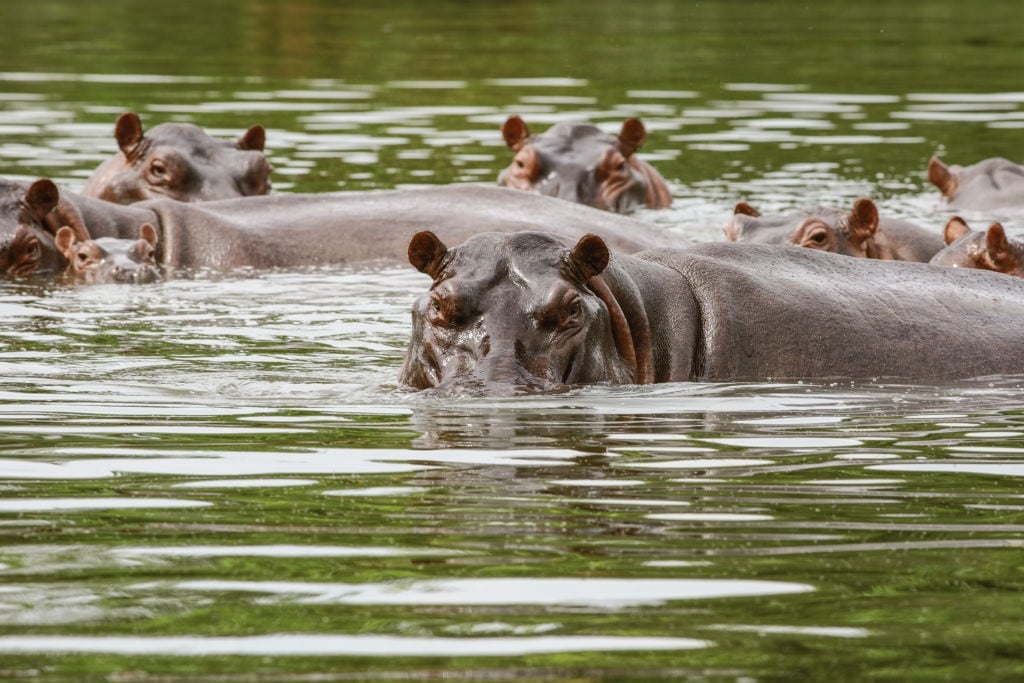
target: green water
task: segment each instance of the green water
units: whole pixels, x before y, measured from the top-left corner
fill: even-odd
[[[580,389],[561,396],[469,401],[430,401],[400,391],[394,380],[407,341],[409,304],[426,283],[415,270],[355,268],[217,276],[134,287],[0,284],[0,679],[144,681],[398,680],[1009,681],[1024,679],[1022,609],[1024,522],[1024,387],[1013,377],[942,386],[693,384]],[[536,130],[573,117],[614,129],[628,116],[642,116],[650,136],[642,152],[672,184],[674,207],[638,215],[693,241],[716,240],[737,199],[768,211],[872,196],[884,212],[940,229],[948,216],[923,174],[932,153],[962,164],[995,154],[1019,160],[1024,136],[1019,3],[766,3],[188,2],[145,7],[136,3],[8,2],[0,10],[0,175],[23,178],[51,177],[73,192],[114,149],[113,120],[130,108],[149,126],[168,120],[193,121],[226,138],[257,122],[267,126],[275,192],[356,190],[492,180],[509,159],[498,126],[515,112]],[[1009,213],[993,217],[1019,233],[1024,221]]]

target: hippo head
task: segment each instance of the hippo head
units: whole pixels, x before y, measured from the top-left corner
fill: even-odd
[[[80,214],[70,203],[60,197],[58,189],[54,183],[47,179],[40,179],[30,184],[7,181],[0,182],[0,277],[23,277],[36,273],[52,273],[58,271],[62,264],[62,259],[54,243],[53,234],[62,224],[79,239],[89,239]]]
[[[139,239],[135,240],[110,237],[82,240],[78,239],[71,228],[65,226],[59,229],[54,239],[56,246],[68,263],[64,276],[69,281],[89,284],[110,283],[150,283],[161,278],[155,259],[156,229],[147,222],[141,226]]]
[[[733,217],[723,229],[727,241],[799,246],[858,257],[879,258],[878,249],[874,239],[878,229],[879,217],[876,205],[871,200],[862,198],[857,201],[849,212],[827,207],[818,207],[783,215],[766,217],[746,202],[740,202],[735,206]]]
[[[601,382],[626,383],[635,381],[637,369],[631,346],[621,333],[621,313],[599,276],[609,263],[609,251],[601,237],[587,235],[571,248],[550,234],[533,232],[504,234],[482,233],[449,250],[432,232],[416,233],[409,246],[409,260],[418,270],[434,278],[431,288],[413,303],[411,339],[399,378],[402,384],[418,389],[435,388],[442,393],[516,393],[552,390],[578,384]]]
[[[131,111],[118,117],[114,134],[121,152],[105,162],[91,175],[81,194],[117,203],[126,204],[153,198],[167,197],[181,201],[201,201],[267,194],[270,189],[270,165],[264,155],[265,132],[262,126],[253,125],[236,142],[211,138],[197,125],[181,123],[166,123],[158,125],[144,134],[139,117]]]
[[[606,210],[625,213],[637,206],[664,208],[671,204],[671,196],[667,184],[657,171],[634,154],[646,139],[646,132],[641,120],[634,118],[626,120],[617,138],[588,123],[559,123],[543,134],[531,135],[520,116],[510,116],[501,128],[507,145],[515,154],[512,164],[498,175],[499,185],[556,197]]]
[[[944,238],[948,246],[933,257],[929,263],[942,266],[990,270],[1018,277],[1024,277],[1024,243],[1008,238],[1001,223],[994,223],[984,232],[971,230],[965,221],[959,217],[953,217],[947,223],[944,230]]]
[[[942,193],[950,208],[974,210],[988,210],[1024,206],[1024,167],[1002,158],[991,158],[966,167],[955,165],[948,166],[934,156],[929,161],[928,178]]]

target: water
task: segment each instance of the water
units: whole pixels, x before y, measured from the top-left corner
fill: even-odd
[[[991,378],[939,386],[850,383],[675,385],[581,388],[558,396],[438,401],[403,392],[394,381],[408,336],[408,306],[426,279],[412,268],[353,268],[208,276],[137,287],[0,283],[0,676],[20,680],[653,680],[1019,680],[1024,674],[1020,619],[1020,553],[1024,538],[1024,384],[1016,378]],[[884,212],[940,229],[948,216],[923,175],[930,154],[963,164],[994,154],[1016,158],[1024,140],[1024,97],[1018,87],[1020,5],[999,2],[980,10],[950,1],[807,7],[804,3],[588,3],[390,3],[384,7],[317,2],[187,3],[140,9],[133,3],[7,3],[0,28],[6,52],[0,72],[0,175],[51,178],[73,191],[114,148],[113,121],[125,109],[137,110],[146,125],[185,119],[232,138],[257,121],[267,126],[275,192],[357,190],[493,180],[509,158],[497,128],[513,112],[538,131],[560,120],[586,118],[614,132],[626,116],[640,115],[650,132],[642,153],[671,181],[675,207],[638,215],[695,242],[715,240],[739,198],[766,212],[872,196]],[[966,216],[1022,231],[1020,214]]]

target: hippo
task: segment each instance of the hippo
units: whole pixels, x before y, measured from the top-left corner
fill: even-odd
[[[586,235],[576,241],[545,232],[481,233],[452,248],[426,230],[413,236],[408,248],[409,263],[432,279],[432,286],[413,303],[411,337],[398,378],[402,386],[438,394],[498,394],[551,391],[587,384],[851,379],[932,381],[1024,372],[1024,281],[982,271],[939,268],[928,264],[848,258],[832,253],[774,245],[705,243],[682,249],[655,249],[631,255],[613,253],[599,236]]]
[[[928,178],[942,193],[950,209],[958,210],[972,210],[983,211],[1024,207],[1024,167],[1004,158],[990,158],[966,167],[956,165],[948,166],[934,155],[928,163]]]
[[[876,205],[870,199],[862,198],[857,200],[850,212],[828,207],[817,207],[778,216],[766,217],[746,202],[736,203],[733,217],[723,229],[727,241],[799,246],[861,258],[926,262],[944,246],[941,236],[910,222],[894,219],[880,219]]]
[[[103,237],[81,241],[77,239],[72,229],[68,226],[60,227],[54,239],[55,245],[68,262],[63,278],[71,282],[94,284],[101,283],[148,283],[157,281],[160,277],[155,258],[157,239],[155,228],[146,222],[140,229],[139,238],[135,240],[110,237]]]
[[[120,151],[97,168],[86,182],[81,194],[116,203],[127,204],[159,197],[166,197],[186,202],[211,200],[267,194],[270,190],[270,165],[264,155],[265,131],[261,125],[252,125],[237,141],[216,140],[192,123],[162,123],[144,134],[139,116],[133,112],[125,112],[118,118],[115,127],[115,136]]]
[[[544,133],[532,135],[521,118],[515,115],[508,118],[502,126],[502,134],[508,146],[515,154],[513,163],[499,174],[498,185],[555,197],[619,213],[625,213],[640,205],[658,209],[670,206],[672,199],[667,183],[654,168],[636,156],[635,151],[646,141],[646,131],[640,119],[630,118],[624,122],[617,138],[588,123],[559,123]]]
[[[47,180],[39,180],[52,191],[52,200],[64,208],[61,220],[49,215],[45,226],[38,216],[47,206],[34,213],[21,211],[21,203],[30,189],[24,182],[0,180],[0,197],[6,193],[13,198],[0,220],[14,223],[22,213],[36,231],[53,235],[61,225],[79,224],[78,241],[107,237],[138,240],[142,224],[150,224],[156,232],[156,263],[165,269],[215,270],[290,268],[372,262],[381,265],[406,263],[408,240],[418,231],[428,229],[455,243],[485,229],[495,231],[547,230],[577,238],[589,231],[603,235],[613,247],[625,253],[680,244],[676,238],[657,227],[638,220],[550,198],[491,186],[471,185],[436,186],[416,189],[312,194],[283,194],[194,203],[157,199],[123,206],[71,193],[58,197],[56,185]],[[54,264],[63,270],[64,259],[54,247]]]
[[[997,222],[991,224],[987,231],[973,231],[962,218],[955,216],[947,222],[944,231],[944,237],[948,246],[936,254],[931,260],[932,264],[957,268],[985,269],[1018,277],[1024,277],[1024,242],[1008,238],[1002,225]]]
[[[89,236],[81,216],[72,204],[61,197],[57,186],[48,179],[42,179],[30,184],[18,183],[0,183],[0,277],[11,278],[25,277],[37,273],[58,273],[63,267],[63,260],[54,243],[53,236],[61,227],[67,227],[76,239],[87,240]]]

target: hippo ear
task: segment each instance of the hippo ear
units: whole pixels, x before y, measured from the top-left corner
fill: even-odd
[[[944,241],[948,246],[964,235],[970,232],[971,230],[966,222],[958,216],[954,216],[948,220],[944,228]]]
[[[54,239],[56,247],[65,258],[70,261],[72,257],[72,250],[76,241],[76,237],[73,229],[67,226],[62,226],[57,232]]]
[[[928,175],[929,181],[939,189],[945,197],[949,197],[955,193],[957,186],[957,180],[954,174],[950,171],[948,166],[941,161],[937,156],[932,156],[928,165]]]
[[[144,223],[140,228],[139,237],[143,240],[153,246],[157,246],[158,238],[156,231],[152,224],[148,223]]]
[[[114,135],[120,149],[127,158],[131,158],[143,138],[143,131],[140,119],[136,113],[132,112],[126,112],[120,115],[115,125],[115,131]]]
[[[29,211],[41,224],[45,224],[45,219],[57,206],[60,201],[60,195],[57,187],[50,179],[41,179],[32,183],[25,195],[24,204]]]
[[[410,263],[420,271],[436,279],[439,273],[443,259],[447,252],[447,248],[441,240],[431,231],[422,231],[414,235],[408,247],[408,256]]]
[[[734,215],[745,215],[753,217],[759,217],[762,215],[760,212],[745,201],[739,201],[734,208]]]
[[[855,204],[847,220],[847,231],[849,239],[854,242],[862,243],[872,238],[878,229],[879,219],[876,205],[869,199],[861,198]]]
[[[609,262],[610,256],[608,248],[603,239],[593,234],[586,234],[576,244],[569,257],[571,263],[581,275],[585,281],[603,272]]]
[[[252,126],[237,140],[236,144],[237,148],[241,150],[264,151],[266,134],[263,126],[257,124]]]
[[[627,158],[643,145],[646,140],[646,130],[639,118],[630,118],[624,122],[618,137],[620,150]]]
[[[508,147],[515,150],[531,135],[524,121],[517,115],[511,115],[504,123],[501,128],[502,135]]]
[[[986,251],[989,259],[999,272],[1009,273],[1016,269],[1017,263],[1013,250],[1006,236],[1003,226],[999,222],[991,224],[986,233]]]

